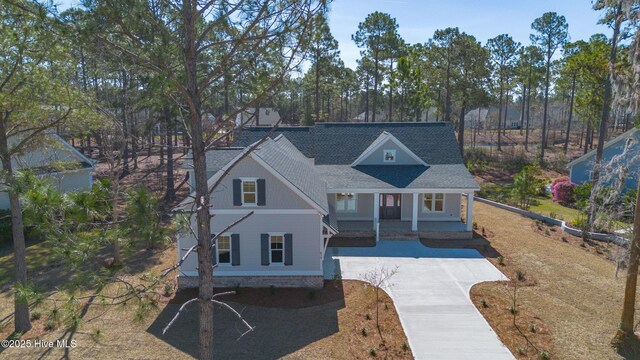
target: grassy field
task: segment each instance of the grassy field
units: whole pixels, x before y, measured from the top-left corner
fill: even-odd
[[[597,243],[583,243],[581,239],[565,234],[557,228],[551,228],[521,216],[477,202],[474,217],[480,228],[484,228],[493,256],[488,258],[510,278],[515,279],[517,270],[523,274],[524,280],[517,291],[517,324],[534,345],[528,345],[524,337],[518,333],[513,324],[513,318],[508,308],[512,303],[513,287],[503,282],[478,284],[471,289],[472,299],[502,340],[518,358],[528,359],[540,358],[533,346],[549,351],[552,359],[618,359],[622,357],[610,344],[617,327],[621,312],[624,282],[624,271],[615,279],[615,266],[611,260],[620,250],[614,246],[609,246]],[[640,353],[632,349],[624,349],[627,359],[639,359]],[[504,259],[504,265],[499,265],[498,255]],[[518,348],[524,349],[524,354],[518,354]],[[529,330],[533,322],[536,332]],[[483,299],[487,306],[482,305]]]
[[[376,331],[374,290],[361,281],[327,282],[324,289],[312,293],[307,289],[279,289],[271,290],[240,289],[240,295],[229,295],[224,299],[242,314],[255,330],[240,338],[243,326],[228,310],[216,308],[214,324],[214,342],[216,358],[252,359],[263,358],[318,359],[371,358],[371,351],[379,358],[400,359],[411,359],[412,355],[394,307],[386,294],[381,295],[380,318],[382,333],[386,340],[384,346]],[[95,299],[89,307],[89,300],[76,303],[81,315],[78,327],[68,327],[63,317],[51,330],[46,326],[54,317],[63,315],[62,302],[57,312],[50,303],[33,308],[32,314],[39,313],[39,319],[33,321],[33,328],[21,338],[34,341],[40,339],[48,341],[67,340],[70,345],[73,340],[76,347],[0,348],[0,358],[17,359],[52,358],[85,359],[189,359],[197,357],[198,321],[197,304],[192,304],[164,336],[162,330],[185,300],[192,297],[194,293],[188,291],[169,296],[159,296],[157,305],[150,307],[148,315],[136,321],[135,306],[129,304],[116,306],[104,305]],[[30,277],[42,286],[49,298],[56,298],[55,287],[65,282],[68,275],[61,264],[49,263],[50,251],[43,245],[30,245],[27,250]],[[176,260],[176,248],[172,247],[164,251],[141,250],[132,254],[120,274],[133,283],[148,273],[158,272],[170,266]],[[0,290],[0,337],[7,340],[12,330],[13,294],[7,281],[11,277],[12,257],[7,248],[0,255],[0,277],[3,281]],[[105,293],[116,290],[113,284]]]

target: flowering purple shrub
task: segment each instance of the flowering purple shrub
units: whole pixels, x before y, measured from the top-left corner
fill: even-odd
[[[553,200],[563,205],[570,205],[574,202],[573,193],[574,188],[576,184],[571,182],[567,179],[566,181],[557,181],[562,179],[562,178],[554,181],[552,188]]]

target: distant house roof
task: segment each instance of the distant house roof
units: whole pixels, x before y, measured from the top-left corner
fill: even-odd
[[[67,172],[82,169],[93,169],[95,166],[95,161],[88,158],[57,134],[53,132],[44,133],[44,140],[31,148],[16,155],[12,156],[12,164],[17,169],[28,169],[34,173],[39,174]],[[20,141],[15,136],[8,139],[9,147],[15,146]],[[2,166],[0,163],[0,170]]]
[[[631,138],[640,136],[640,129],[634,128],[609,141],[604,144],[604,149],[605,149],[622,141]],[[567,168],[570,168],[577,164],[585,161],[595,156],[597,149],[595,149],[573,160],[566,165]]]
[[[259,108],[258,114],[259,116],[258,121],[260,126],[265,125],[270,125],[272,126],[276,124],[280,121],[280,116],[278,111],[272,108]],[[236,117],[236,126],[255,126],[256,120],[256,108],[250,107],[239,113]]]

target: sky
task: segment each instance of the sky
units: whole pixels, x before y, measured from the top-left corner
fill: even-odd
[[[399,34],[408,43],[423,43],[433,36],[435,30],[450,27],[457,27],[462,31],[474,36],[484,45],[488,39],[506,33],[525,46],[530,44],[529,36],[533,20],[546,12],[553,11],[566,17],[571,41],[585,40],[595,33],[603,33],[610,37],[613,32],[606,26],[597,24],[601,14],[592,10],[592,0],[439,0],[336,0],[331,3],[329,18],[330,28],[339,45],[340,52],[345,65],[355,69],[360,50],[350,38],[357,30],[358,24],[364,20],[368,14],[377,11],[387,13],[396,18]]]
[[[330,6],[329,20],[332,33],[338,42],[342,58],[346,66],[356,69],[356,61],[360,56],[360,51],[350,37],[357,31],[358,24],[363,21],[367,15],[375,11],[385,12],[396,18],[399,33],[407,43],[423,43],[433,36],[434,30],[457,26],[462,31],[474,36],[484,45],[489,38],[506,33],[524,45],[529,45],[530,26],[534,19],[549,11],[553,11],[565,16],[569,25],[570,41],[585,40],[595,33],[603,33],[610,37],[612,32],[607,26],[597,24],[601,14],[592,9],[592,0],[334,0]],[[54,0],[62,11],[80,0]]]

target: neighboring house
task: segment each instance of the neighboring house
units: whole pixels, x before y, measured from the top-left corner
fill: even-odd
[[[55,133],[50,133],[45,135],[44,141],[34,149],[12,157],[12,164],[15,170],[23,170],[27,169],[40,176],[49,178],[56,187],[63,192],[76,191],[91,189],[93,180],[92,175],[94,168],[94,163]],[[3,184],[0,183],[0,209],[9,209],[9,201],[7,191]],[[0,164],[0,171],[2,168],[2,164]]]
[[[636,189],[638,184],[638,177],[640,174],[640,161],[638,158],[640,155],[640,130],[634,128],[605,143],[603,152],[602,163],[605,167],[601,174],[601,178],[609,183],[618,180],[617,177],[626,174],[624,181],[623,190]],[[578,185],[592,180],[594,163],[595,163],[596,150],[595,149],[567,164],[567,166],[570,170],[570,180]],[[615,170],[623,170],[623,173]]]
[[[359,114],[352,119],[353,122],[372,122],[373,120],[373,113],[371,110],[368,114],[368,120],[366,112],[363,112]],[[376,113],[375,120],[376,123],[381,122],[387,122],[388,116],[387,112],[385,111],[381,111]]]
[[[341,236],[385,236],[453,238],[472,238],[473,193],[480,188],[464,165],[455,137],[453,127],[448,123],[319,123],[311,127],[286,127],[275,129],[264,127],[245,128],[234,133],[234,147],[207,151],[209,186],[222,178],[219,185],[211,194],[211,234],[218,232],[251,210],[255,213],[218,239],[214,281],[216,286],[269,286],[322,287],[322,260],[330,237],[339,232]],[[197,256],[192,253],[181,266],[180,287],[195,286],[197,282]],[[192,233],[184,232],[178,238],[179,257],[197,241]],[[190,213],[193,207],[192,198],[188,198],[175,210]],[[462,194],[467,194],[467,222],[461,221]],[[254,151],[247,154],[249,147],[269,135]],[[185,168],[192,173],[191,163],[186,161]],[[195,215],[191,215],[191,222],[195,225]],[[229,167],[237,159],[236,166]]]
[[[259,108],[259,113],[258,124],[256,124],[256,119],[255,108],[248,108],[236,115],[236,126],[272,126],[276,124],[280,121],[280,116],[278,111],[272,108]]]
[[[468,111],[465,115],[465,128],[482,129],[498,129],[498,123],[499,111],[498,107],[490,107],[488,108],[476,108]],[[521,112],[514,107],[510,106],[507,111],[506,125],[506,129],[520,129],[520,120]],[[502,115],[503,116],[502,123],[504,126],[504,108]],[[530,128],[533,128],[533,124],[530,122]]]

